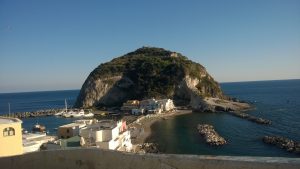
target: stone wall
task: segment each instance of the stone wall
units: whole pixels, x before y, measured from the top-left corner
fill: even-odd
[[[10,169],[58,169],[62,168],[83,169],[159,169],[233,169],[231,168],[239,169],[269,169],[273,168],[280,169],[300,169],[300,158],[261,157],[249,157],[227,156],[209,156],[187,155],[157,154],[137,154],[125,153],[114,151],[95,149],[90,149],[76,149],[49,151],[44,151],[26,154],[24,155],[0,158],[0,164],[1,168]]]

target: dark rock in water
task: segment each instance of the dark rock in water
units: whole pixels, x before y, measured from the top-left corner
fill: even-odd
[[[295,144],[295,151],[296,153],[300,153],[300,143],[299,142]]]
[[[284,137],[278,136],[264,136],[263,138],[263,142],[269,144],[276,145],[276,146],[286,150],[286,151],[290,152],[294,152],[300,154],[300,143]]]
[[[215,131],[213,126],[208,124],[198,124],[197,130],[198,129],[200,134],[205,137],[205,139],[208,144],[217,146],[226,144],[227,143],[225,139],[222,137]]]

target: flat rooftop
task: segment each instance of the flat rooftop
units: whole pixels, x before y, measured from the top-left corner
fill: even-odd
[[[117,126],[117,122],[116,122],[112,120],[102,120],[94,124],[88,125],[87,128],[88,129],[102,130],[111,129],[115,128]]]
[[[1,117],[0,115],[0,124],[4,124],[17,123],[21,123],[22,121],[16,118],[5,117]]]
[[[69,127],[83,126],[85,126],[85,124],[81,123],[71,123],[69,124],[64,125],[58,127],[60,128]]]
[[[22,138],[25,139],[34,139],[42,137],[45,137],[46,135],[46,133],[25,133],[27,134],[22,134]]]

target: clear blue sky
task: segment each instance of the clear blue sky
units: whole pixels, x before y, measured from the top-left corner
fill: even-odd
[[[146,45],[159,47],[180,52],[191,59],[204,65],[212,76],[219,82],[264,80],[277,79],[291,79],[300,78],[300,0],[197,0],[193,1],[157,0],[110,0],[104,1],[47,0],[25,0],[0,0],[0,92],[36,91],[43,90],[79,89],[90,72],[101,63]]]

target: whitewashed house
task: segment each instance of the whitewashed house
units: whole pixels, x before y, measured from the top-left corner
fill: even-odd
[[[153,99],[146,99],[148,100],[144,100],[140,101],[140,108],[144,109],[149,113],[161,113],[162,111],[162,106],[157,100]]]
[[[168,99],[160,99],[162,100],[157,100],[158,103],[162,106],[162,110],[165,111],[169,111],[174,109],[175,107],[173,101],[174,100]]]
[[[80,130],[81,141],[81,145],[87,147],[91,146],[95,146],[104,149],[119,150],[130,151],[132,147],[131,141],[130,138],[130,133],[131,132],[127,131],[126,121],[120,121],[116,122],[111,120],[102,120],[97,123],[89,125],[88,125]]]

